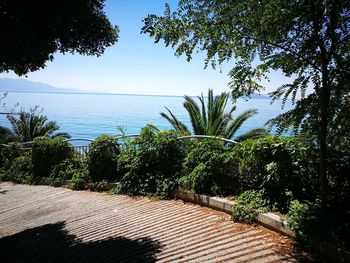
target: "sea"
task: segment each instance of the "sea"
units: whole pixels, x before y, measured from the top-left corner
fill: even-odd
[[[56,121],[60,128],[60,131],[69,133],[74,138],[84,138],[93,139],[102,134],[116,135],[121,133],[117,127],[123,127],[127,134],[139,134],[142,127],[148,124],[154,125],[160,129],[171,129],[171,125],[163,118],[161,117],[160,112],[166,112],[165,107],[169,108],[178,118],[190,127],[190,121],[187,113],[183,106],[184,98],[180,96],[131,95],[117,94],[75,93],[47,93],[25,92],[8,92],[7,96],[0,102],[8,108],[18,105],[16,109],[29,109],[37,106],[40,110],[42,114],[47,116],[50,121]],[[233,114],[234,118],[244,111],[253,108],[258,110],[258,114],[246,121],[237,133],[239,135],[253,128],[264,127],[266,121],[291,108],[291,103],[288,101],[284,109],[281,108],[281,102],[277,101],[272,104],[270,99],[259,99],[238,99],[236,103],[236,110]],[[0,115],[0,126],[11,127],[5,115]],[[228,101],[227,109],[232,105],[232,101]]]

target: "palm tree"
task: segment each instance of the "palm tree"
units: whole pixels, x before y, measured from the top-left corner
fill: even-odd
[[[56,122],[52,121],[48,121],[47,117],[43,115],[36,115],[34,111],[28,112],[21,111],[18,116],[12,115],[7,115],[7,119],[8,119],[11,125],[11,129],[3,127],[0,128],[0,135],[8,140],[12,141],[25,142],[32,141],[34,138],[44,136],[52,137],[56,137],[61,136],[65,138],[71,138],[67,133],[55,132],[60,129]]]
[[[213,90],[209,89],[208,94],[208,101],[206,106],[203,94],[198,97],[200,104],[199,106],[194,99],[188,96],[184,96],[185,100],[184,104],[183,104],[189,115],[192,127],[193,133],[197,135],[207,135],[223,137],[227,139],[231,139],[246,120],[258,113],[256,109],[250,109],[240,114],[237,118],[233,119],[232,114],[236,109],[236,107],[232,106],[229,111],[225,113],[225,109],[229,97],[229,93],[225,92],[218,96],[213,96]],[[182,134],[186,135],[191,134],[187,126],[182,122],[166,107],[168,114],[161,112],[161,116],[167,120],[174,128],[176,130]],[[236,141],[240,141],[252,138],[264,137],[269,134],[265,128],[255,128],[235,138]]]

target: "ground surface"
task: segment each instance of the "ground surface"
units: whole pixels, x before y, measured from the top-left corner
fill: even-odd
[[[302,258],[292,252],[290,241],[286,238],[259,226],[255,226],[233,223],[228,215],[209,209],[175,200],[165,201],[154,200],[146,198],[132,198],[124,196],[82,191],[75,192],[67,189],[41,186],[14,185],[10,183],[0,183],[0,236],[1,262],[164,262],[298,262]]]

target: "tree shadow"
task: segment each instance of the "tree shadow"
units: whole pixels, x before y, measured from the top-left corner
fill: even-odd
[[[16,234],[0,239],[0,243],[1,253],[0,257],[2,263],[9,262],[155,262],[157,253],[161,252],[162,246],[157,242],[153,241],[149,238],[142,238],[133,240],[121,237],[111,238],[89,242],[83,242],[74,235],[68,233],[63,222],[53,224],[49,224],[26,230]]]

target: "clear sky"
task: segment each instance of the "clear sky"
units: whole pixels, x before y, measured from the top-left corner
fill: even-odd
[[[222,66],[222,70],[209,68],[204,69],[204,54],[194,55],[191,62],[187,62],[185,57],[175,57],[173,49],[161,43],[156,44],[148,35],[141,35],[142,21],[149,13],[162,14],[166,1],[170,4],[172,9],[176,8],[177,0],[106,0],[105,11],[111,22],[120,27],[120,37],[117,44],[105,50],[105,54],[99,58],[85,56],[56,54],[54,62],[48,62],[45,69],[27,75],[27,80],[46,83],[57,87],[68,88],[74,88],[89,91],[136,94],[181,95],[198,95],[202,92],[206,93],[208,88],[212,88],[217,93],[229,90],[227,86],[229,79],[227,74],[234,62],[232,61]],[[279,73],[272,73],[270,82],[266,84],[267,88],[266,93],[286,82]],[[1,77],[18,78],[14,73],[0,74]]]

